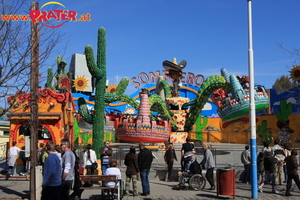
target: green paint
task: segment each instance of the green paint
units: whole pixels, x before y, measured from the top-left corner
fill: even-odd
[[[262,142],[266,142],[265,141],[269,143],[269,144],[271,143],[273,139],[272,132],[270,131],[268,131],[267,125],[268,127],[268,122],[265,120],[264,119],[261,123],[262,124],[257,126],[257,131],[258,137],[259,135],[262,139]]]

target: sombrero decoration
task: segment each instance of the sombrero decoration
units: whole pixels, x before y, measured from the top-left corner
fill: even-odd
[[[163,61],[163,65],[164,69],[169,70],[171,70],[180,71],[186,67],[187,62],[184,60],[182,60],[178,65],[175,57],[172,62],[165,60],[167,61]]]

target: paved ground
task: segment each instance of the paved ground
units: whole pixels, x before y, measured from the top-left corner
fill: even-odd
[[[150,179],[151,195],[147,196],[140,196],[134,197],[131,195],[123,197],[124,200],[190,200],[197,199],[201,200],[220,199],[233,199],[233,196],[225,195],[220,195],[217,198],[217,190],[211,191],[207,189],[210,187],[208,183],[204,189],[200,191],[184,190],[174,190],[173,186],[177,184],[177,181],[169,182],[164,181],[166,166],[163,160],[163,152],[155,152],[158,159],[153,162],[153,166],[149,178]],[[245,145],[223,144],[213,144],[214,151],[216,155],[217,167],[218,169],[230,166],[235,170],[237,176],[235,181],[236,185],[232,192],[236,193],[235,199],[241,200],[244,199],[252,199],[251,189],[251,185],[241,183],[238,179],[238,175],[242,168],[240,161],[240,154]],[[29,192],[29,181],[24,179],[16,178],[5,181],[4,178],[0,178],[0,200],[8,198],[15,199],[19,197],[27,199]],[[264,188],[264,193],[258,193],[258,199],[264,200],[285,199],[298,200],[300,196],[300,191],[296,186],[294,191],[290,192],[295,196],[286,197],[284,196],[285,192],[285,185],[277,185],[277,190],[281,193],[277,194],[271,193],[271,186],[267,184]],[[82,193],[82,200],[86,200],[101,199],[100,191],[94,190],[87,190]],[[179,163],[175,163],[174,169],[173,178],[177,178],[176,174],[179,168]],[[142,192],[140,180],[138,181],[138,191]],[[124,178],[125,167],[121,166],[121,170]],[[201,151],[199,151],[198,160],[202,159]],[[176,145],[176,150],[180,149],[180,145]],[[177,153],[179,156],[179,151]]]
[[[196,199],[200,200],[223,199],[233,199],[233,196],[219,195],[219,199],[217,196],[217,191],[206,190],[210,187],[207,184],[206,188],[201,191],[183,190],[174,190],[173,187],[178,182],[167,182],[159,180],[150,180],[151,193],[148,197],[142,196],[133,197],[132,194],[123,198],[123,200],[192,200]],[[29,189],[29,181],[8,180],[8,181],[0,180],[0,199],[7,199],[5,198],[15,199],[19,197],[23,198],[28,199]],[[267,200],[282,199],[299,200],[300,193],[297,187],[295,189],[292,193],[295,196],[286,197],[284,196],[285,190],[285,185],[277,186],[277,188],[280,194],[275,194],[271,193],[271,185],[264,186],[264,193],[259,193],[258,195],[259,199],[263,200]],[[235,199],[241,200],[252,199],[251,189],[251,185],[244,184],[237,181],[236,184],[235,191],[236,195]],[[87,190],[82,193],[82,200],[92,200],[101,199],[100,191],[92,190]],[[141,191],[141,185],[139,180],[138,185],[138,190]]]

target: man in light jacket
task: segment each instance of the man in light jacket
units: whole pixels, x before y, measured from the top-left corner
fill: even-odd
[[[204,151],[204,155],[203,159],[200,164],[200,166],[204,167],[207,171],[206,172],[206,178],[211,186],[212,187],[208,190],[215,190],[214,175],[213,175],[214,173],[215,163],[213,155],[209,148],[209,145],[204,143],[202,145]]]
[[[249,147],[250,149],[249,145],[246,145],[244,150],[241,155],[241,161],[244,165],[244,178],[243,182],[246,183],[250,183],[250,171],[251,161],[250,152]]]

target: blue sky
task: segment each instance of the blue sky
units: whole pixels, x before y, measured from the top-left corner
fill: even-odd
[[[141,72],[149,73],[158,70],[163,70],[162,65],[163,60],[172,60],[175,56],[178,62],[184,59],[188,62],[185,71],[201,74],[206,78],[212,75],[220,75],[220,69],[224,68],[231,74],[248,75],[248,31],[247,0],[118,0],[90,0],[86,1],[72,0],[60,0],[59,2],[65,5],[67,9],[75,11],[79,14],[91,13],[91,22],[69,22],[62,26],[59,31],[68,35],[67,39],[62,42],[61,46],[67,43],[67,48],[63,50],[58,47],[57,51],[69,64],[73,53],[83,53],[86,45],[92,45],[95,52],[97,48],[97,30],[103,26],[107,32],[107,77],[112,84],[123,77],[134,78]],[[252,0],[254,65],[255,83],[261,84],[270,89],[278,77],[289,74],[292,64],[299,64],[299,58],[281,49],[281,44],[290,50],[300,49],[299,35],[300,31],[299,14],[300,0],[265,0],[261,1]],[[132,91],[134,85],[130,84],[128,90]],[[41,5],[49,1],[38,1]]]

